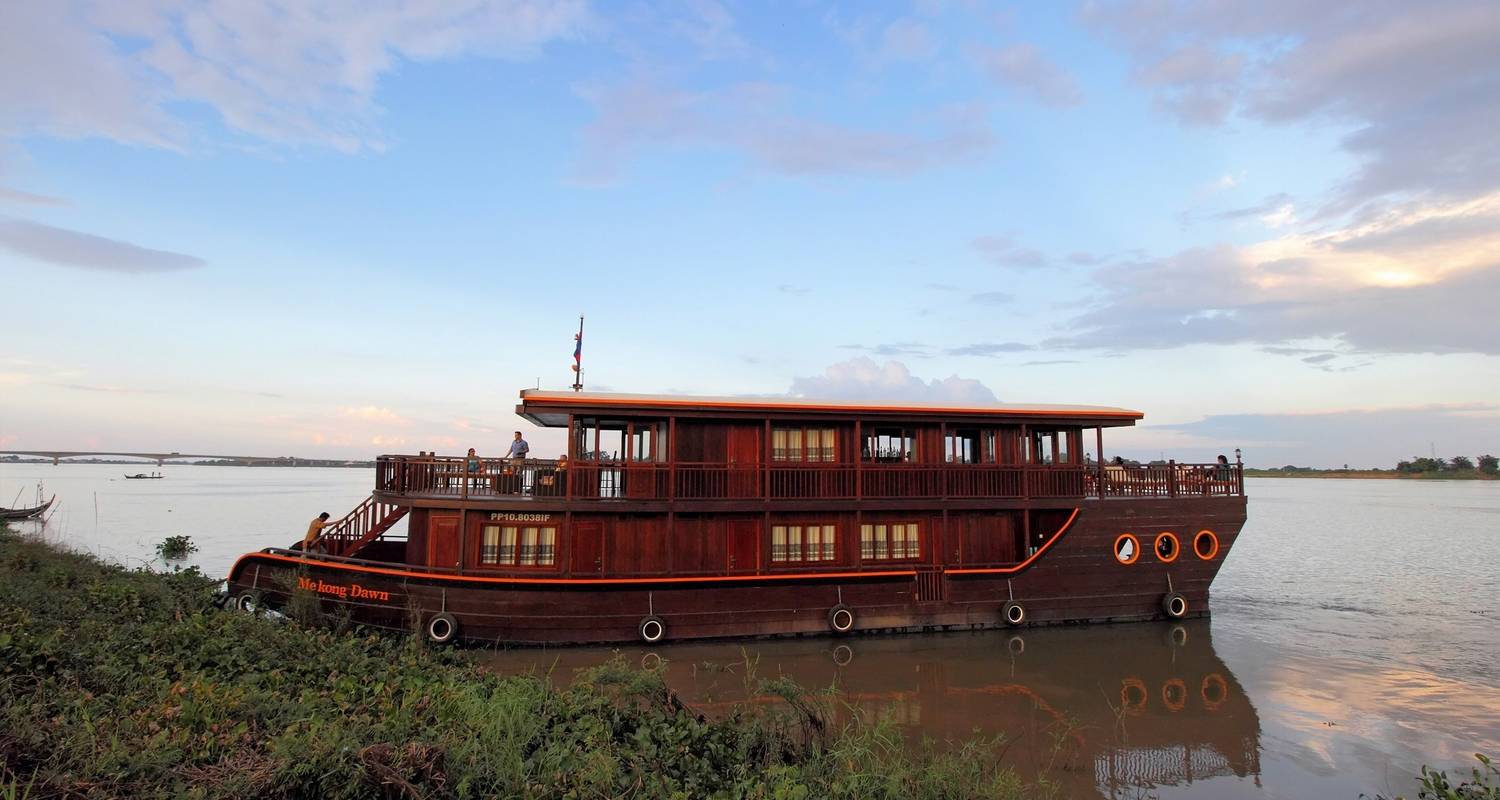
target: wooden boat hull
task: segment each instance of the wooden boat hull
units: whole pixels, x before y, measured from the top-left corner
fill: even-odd
[[[24,520],[34,518],[43,514],[52,506],[55,501],[55,495],[44,504],[35,507],[23,509],[6,509],[0,508],[0,521],[13,521]]]
[[[641,641],[641,622],[652,616],[664,625],[664,640],[834,633],[829,613],[840,605],[852,612],[852,632],[898,631],[995,627],[1009,625],[1001,610],[1012,600],[1024,608],[1024,625],[1160,619],[1167,616],[1162,601],[1173,592],[1186,602],[1181,618],[1207,615],[1210,586],[1245,522],[1244,497],[1084,500],[1042,550],[1021,564],[983,569],[944,569],[936,563],[822,572],[638,578],[522,577],[444,573],[403,564],[310,557],[286,551],[255,552],[240,558],[229,575],[230,593],[273,606],[285,605],[298,589],[320,599],[324,609],[366,625],[421,632],[437,613],[451,615],[459,638],[475,641],[537,644]],[[1118,538],[1133,533],[1144,550],[1133,563],[1121,564],[1114,553]],[[1166,561],[1150,549],[1155,535],[1171,531],[1181,544],[1175,557]],[[1211,557],[1201,557],[1192,547],[1195,534],[1212,530],[1218,544]]]

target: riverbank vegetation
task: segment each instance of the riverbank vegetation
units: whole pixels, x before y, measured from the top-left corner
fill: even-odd
[[[1051,797],[1059,792],[1045,777],[1026,780],[1001,762],[1003,745],[985,739],[949,747],[908,748],[897,728],[875,723],[834,724],[825,699],[780,682],[761,686],[787,702],[740,709],[715,719],[703,718],[677,700],[655,672],[627,668],[619,662],[594,669],[567,688],[553,687],[545,676],[501,677],[482,671],[461,651],[431,650],[416,640],[221,611],[211,604],[213,582],[194,570],[165,574],[124,569],[0,531],[0,796],[257,798],[658,797],[840,798]]]
[[[1265,469],[1245,468],[1246,477],[1348,478],[1474,480],[1500,480],[1500,458],[1486,453],[1474,459],[1464,456],[1456,456],[1452,458],[1418,457],[1398,462],[1394,469],[1351,469],[1346,465],[1341,469],[1321,469],[1291,465]]]

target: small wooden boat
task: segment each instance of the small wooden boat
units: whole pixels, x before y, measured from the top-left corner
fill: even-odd
[[[56,499],[55,495],[44,504],[29,508],[10,509],[6,508],[0,508],[0,521],[26,520],[38,517],[44,513],[52,506]]]
[[[148,474],[142,473],[131,475],[128,474],[124,476],[127,479],[133,479],[137,480],[144,479],[160,479],[164,477],[159,473]]]

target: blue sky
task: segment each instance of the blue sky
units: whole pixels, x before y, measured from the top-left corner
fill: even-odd
[[[11,297],[0,352],[0,447],[225,450],[236,453],[369,456],[378,452],[501,448],[518,388],[566,386],[577,314],[587,313],[586,383],[611,390],[1077,402],[1140,407],[1147,425],[1112,438],[1124,453],[1200,458],[1242,447],[1251,463],[1385,464],[1432,447],[1450,455],[1500,451],[1500,346],[1493,320],[1500,269],[1500,12],[1492,3],[1173,4],[779,3],[267,2],[9,3],[0,15],[0,284]]]

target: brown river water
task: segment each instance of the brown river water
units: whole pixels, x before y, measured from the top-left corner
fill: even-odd
[[[1006,735],[1004,758],[1025,773],[1045,769],[1077,797],[1295,798],[1415,793],[1413,777],[1423,763],[1467,772],[1475,751],[1500,756],[1500,490],[1500,483],[1355,480],[1250,479],[1249,522],[1212,589],[1213,618],[1184,624],[1138,624],[835,639],[815,638],[679,644],[653,648],[519,649],[478,654],[500,673],[548,672],[559,682],[614,655],[663,670],[686,703],[711,714],[736,702],[773,702],[746,693],[756,678],[789,676],[808,689],[827,690],[834,716],[889,720],[914,739],[957,740],[977,733]],[[190,534],[201,549],[186,562],[221,575],[243,551],[291,542],[319,510],[339,516],[369,493],[373,475],[363,470],[166,466],[161,481],[123,481],[134,466],[0,464],[0,505],[20,491],[27,505],[40,479],[62,504],[40,536],[126,564],[162,567],[152,548],[164,535]]]

